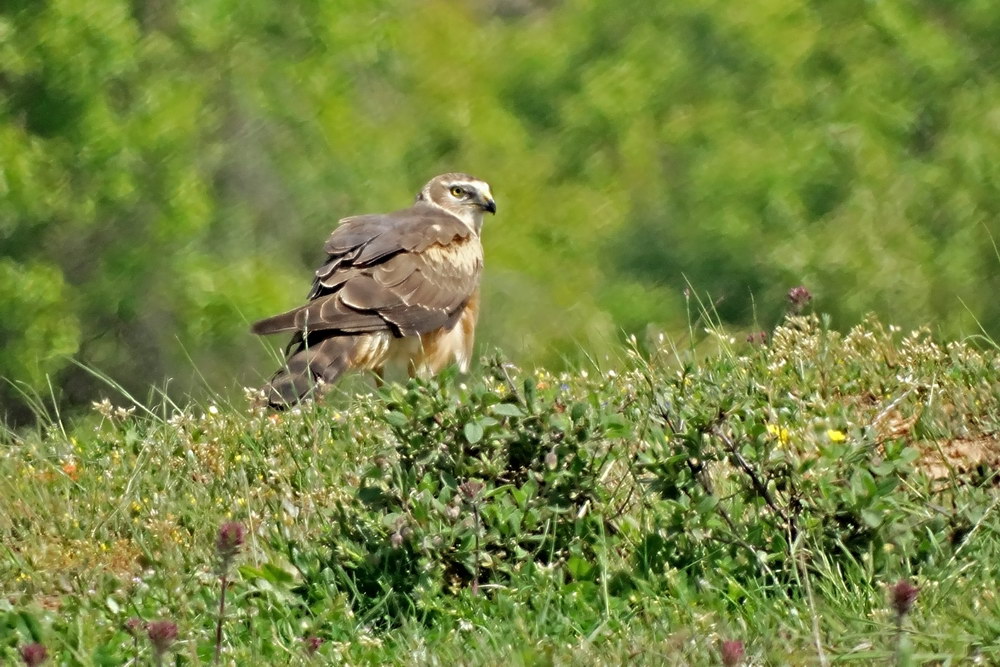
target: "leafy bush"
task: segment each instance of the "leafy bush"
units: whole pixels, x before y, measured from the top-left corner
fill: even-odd
[[[491,363],[485,380],[457,387],[450,376],[384,389],[384,429],[359,435],[374,454],[359,476],[357,496],[337,507],[334,517],[332,565],[340,576],[340,585],[355,594],[362,612],[377,604],[386,619],[417,610],[423,615],[439,606],[441,592],[488,590],[545,569],[564,568],[571,580],[594,581],[605,552],[620,548],[615,521],[637,490],[628,470],[634,451],[627,401],[608,401],[546,376],[520,378],[511,366],[498,361]]]
[[[985,496],[963,501],[962,508],[946,512],[931,502],[932,488],[916,464],[928,448],[920,442],[920,428],[951,430],[955,407],[967,404],[968,384],[993,383],[997,360],[960,343],[943,350],[920,331],[903,339],[871,320],[845,336],[826,329],[815,316],[789,319],[766,345],[723,341],[718,354],[677,366],[663,349],[648,360],[632,348],[621,371],[556,377],[543,372],[528,375],[496,359],[488,365],[484,379],[457,385],[452,377],[385,387],[373,409],[383,413],[353,435],[369,457],[355,468],[331,516],[330,556],[321,566],[324,584],[348,592],[357,614],[393,624],[406,617],[433,618],[450,593],[484,593],[555,573],[565,585],[597,585],[605,600],[638,587],[658,588],[673,573],[708,587],[747,586],[758,579],[796,591],[804,573],[864,565],[870,573],[890,573],[899,567],[898,553],[905,553],[910,568],[919,568],[952,552],[983,508]],[[997,397],[982,394],[975,409],[996,411]]]
[[[821,649],[843,658],[872,662],[892,657],[872,636],[880,633],[923,646],[923,659],[992,655],[999,605],[988,589],[1000,574],[1000,525],[994,487],[1000,428],[1000,358],[995,347],[976,348],[970,341],[939,344],[923,331],[905,335],[872,319],[843,335],[813,316],[791,318],[769,335],[738,342],[717,330],[684,350],[663,342],[648,356],[633,346],[599,368],[554,374],[489,360],[481,374],[462,380],[452,376],[352,393],[278,414],[242,405],[116,407],[101,400],[90,418],[71,424],[41,420],[38,430],[0,431],[0,541],[11,546],[0,567],[8,589],[0,603],[0,661],[14,662],[24,646],[42,642],[58,660],[112,664],[148,657],[153,647],[133,630],[155,620],[177,625],[177,639],[166,650],[191,663],[210,661],[217,646],[237,663],[310,661],[385,662],[418,652],[440,662],[626,662],[645,650],[691,664],[718,664],[718,639],[742,638],[749,658],[776,664],[809,663]],[[222,612],[218,528],[234,520],[247,528]],[[961,443],[978,443],[985,457],[953,457]],[[891,581],[907,605],[886,605],[885,584]]]

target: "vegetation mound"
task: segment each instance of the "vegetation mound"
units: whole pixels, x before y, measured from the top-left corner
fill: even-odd
[[[350,661],[480,662],[655,661],[734,664],[744,655],[780,664],[829,659],[996,659],[998,551],[994,461],[1000,424],[1000,357],[995,348],[966,342],[938,343],[922,330],[905,335],[872,319],[842,335],[816,316],[790,317],[772,333],[738,341],[710,329],[710,353],[663,344],[649,356],[627,347],[618,360],[575,372],[524,371],[494,357],[470,378],[442,376],[276,413],[246,406],[116,407],[106,400],[71,431],[54,419],[33,432],[5,434],[0,465],[2,495],[0,580],[8,582],[0,611],[0,655],[12,661],[20,649],[37,642],[69,663],[120,664],[131,657],[175,652],[194,662],[210,660],[217,644],[227,659],[303,663],[318,657]],[[218,615],[219,577],[228,591],[228,608]]]

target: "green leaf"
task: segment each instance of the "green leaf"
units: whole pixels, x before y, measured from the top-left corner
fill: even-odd
[[[389,411],[385,416],[386,422],[395,427],[400,428],[406,427],[410,422],[406,415],[397,411]]]
[[[500,403],[492,406],[492,411],[496,414],[502,416],[518,418],[525,416],[525,413],[516,405],[509,403]]]
[[[719,502],[718,497],[713,495],[706,495],[696,505],[696,511],[701,514],[707,514],[714,511]]]
[[[484,433],[483,426],[478,422],[472,421],[466,423],[463,429],[466,440],[471,444],[476,444],[482,440]]]
[[[589,562],[580,556],[574,555],[569,558],[566,563],[566,568],[573,578],[577,580],[585,580],[589,579],[596,568],[593,564]]]
[[[292,583],[294,579],[293,575],[284,569],[272,563],[265,563],[262,567],[265,579],[275,584],[285,584]]]
[[[616,438],[627,437],[631,431],[631,426],[623,415],[615,413],[606,416],[603,421],[605,432],[607,437]]]
[[[21,610],[19,614],[20,619],[31,636],[32,640],[36,642],[42,642],[43,640],[41,625],[38,620],[33,614],[26,610]]]
[[[869,509],[861,510],[861,516],[864,522],[871,528],[877,528],[883,523],[883,513],[878,512]]]

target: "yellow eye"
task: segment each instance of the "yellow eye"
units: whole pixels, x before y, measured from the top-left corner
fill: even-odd
[[[450,192],[454,197],[458,198],[462,197],[465,193],[463,189],[459,186],[454,186],[450,188]]]

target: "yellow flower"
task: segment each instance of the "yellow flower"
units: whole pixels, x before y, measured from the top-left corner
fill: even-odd
[[[783,444],[787,444],[789,441],[789,433],[786,428],[772,424],[768,424],[766,428],[768,434],[777,438]]]
[[[833,429],[828,429],[826,433],[828,438],[833,442],[838,443],[846,441],[846,434],[839,430]]]

